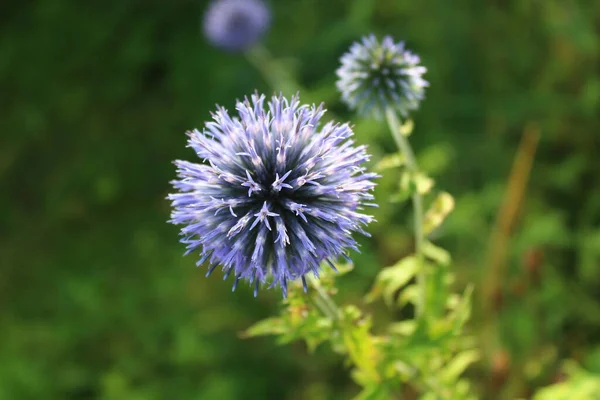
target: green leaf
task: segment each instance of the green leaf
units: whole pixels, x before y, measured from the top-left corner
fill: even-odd
[[[392,193],[388,198],[390,203],[402,203],[409,199],[412,194],[412,192],[407,188],[399,188],[396,192]]]
[[[600,392],[600,375],[593,374],[581,368],[573,361],[567,361],[564,366],[564,372],[569,376],[566,381],[545,387],[541,389],[533,396],[533,400],[597,400]]]
[[[307,345],[309,353],[313,353],[320,344],[326,341],[330,338],[332,330],[332,322],[329,318],[321,317],[316,317],[314,318],[308,318],[305,324],[301,326],[294,332],[294,336],[290,336],[285,342],[289,342],[300,338],[304,339]]]
[[[441,372],[441,379],[449,384],[456,382],[461,375],[462,375],[469,365],[479,360],[480,356],[479,351],[474,349],[469,349],[471,350],[466,350],[459,353],[445,366]]]
[[[334,293],[337,291],[336,284],[336,279],[343,275],[344,275],[353,270],[354,266],[352,263],[348,262],[343,263],[333,262],[334,270],[329,263],[324,262],[322,265],[322,271],[320,274],[319,279],[311,275],[307,275],[307,280],[310,287],[323,287],[328,292]],[[298,280],[298,293],[303,296],[303,287]]]
[[[364,387],[364,388],[357,396],[352,399],[355,400],[389,400],[391,397],[389,392],[385,386],[377,383],[372,383]]]
[[[302,339],[306,342],[309,352],[313,352],[320,344],[328,340],[331,336],[333,329],[333,321],[327,317],[323,317],[320,313],[313,308],[306,310],[298,310],[290,309],[285,316],[284,325],[287,329],[279,337],[280,343],[288,343],[298,339]]]
[[[359,309],[354,306],[346,306],[343,311],[343,318],[342,322],[343,326],[341,330],[345,347],[351,360],[357,369],[353,373],[353,377],[355,381],[363,386],[382,381],[377,370],[378,361],[380,357],[375,342],[375,338],[371,335],[370,330],[372,324],[370,318],[360,318],[361,314]]]
[[[424,231],[427,235],[440,226],[448,215],[454,208],[455,204],[454,198],[449,194],[445,192],[441,192],[436,198],[427,212],[424,217]]]
[[[396,203],[404,201],[417,192],[422,195],[424,195],[430,192],[434,185],[435,181],[420,171],[410,171],[405,169],[401,173],[398,190],[390,196],[390,202]]]
[[[408,191],[411,195],[416,192],[422,195],[427,194],[433,188],[434,184],[434,180],[429,177],[424,173],[420,171],[413,172],[409,171],[405,171],[401,176],[400,185],[401,190]]]
[[[395,154],[386,155],[374,166],[374,170],[379,172],[390,169],[399,167],[403,165],[406,161],[405,156],[401,153],[393,153]]]
[[[416,285],[412,285],[405,288],[399,295],[396,303],[398,307],[402,307],[408,303],[416,304],[418,300],[419,296],[419,289]]]
[[[420,267],[420,264],[415,256],[409,256],[399,261],[392,266],[383,269],[377,276],[376,281],[372,289],[367,295],[365,299],[366,302],[372,302],[382,295],[387,305],[391,307],[394,303],[394,299],[396,291],[409,282],[417,273]]]
[[[275,317],[271,317],[258,322],[253,325],[239,335],[243,338],[247,338],[259,336],[272,335],[278,335],[286,333],[288,329],[283,319]]]
[[[463,327],[470,317],[472,305],[472,301],[471,301],[474,288],[473,284],[469,284],[465,290],[460,301],[456,306],[450,313],[450,317],[454,322],[454,329],[455,333],[459,333]]]
[[[406,170],[402,170],[400,177],[399,183],[397,189],[389,196],[389,201],[393,203],[400,203],[408,200],[415,190],[415,186],[411,184],[411,176],[410,172]]]
[[[422,246],[422,250],[425,257],[432,261],[441,266],[448,267],[451,263],[451,256],[449,252],[442,248],[435,245],[429,241],[425,241]]]
[[[388,329],[390,333],[399,335],[404,336],[410,336],[416,331],[417,327],[417,322],[414,320],[407,320],[403,321],[390,324]]]
[[[406,120],[405,123],[401,125],[399,130],[402,135],[407,137],[410,136],[414,128],[414,122],[410,118]]]

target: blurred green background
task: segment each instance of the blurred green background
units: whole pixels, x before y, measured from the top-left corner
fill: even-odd
[[[242,54],[226,54],[207,45],[199,24],[207,2],[199,0],[82,2],[65,0],[9,1],[0,4],[0,399],[347,399],[357,392],[340,358],[324,347],[309,356],[303,344],[277,346],[273,338],[241,340],[238,332],[278,310],[279,293],[263,291],[256,300],[245,286],[232,295],[229,283],[195,268],[195,256],[182,257],[184,246],[178,243],[178,228],[167,224],[169,181],[175,177],[173,158],[195,159],[186,145],[185,130],[202,126],[216,102],[232,110],[234,101],[255,90],[273,91]],[[384,125],[360,121],[340,104],[334,84],[338,58],[354,40],[367,33],[390,34],[421,55],[431,86],[421,109],[415,115],[416,128],[411,139],[424,169],[435,178],[438,187],[456,195],[457,208],[434,238],[454,254],[458,291],[469,281],[476,282],[477,303],[486,301],[482,293],[486,280],[494,286],[494,313],[476,313],[471,328],[486,350],[486,357],[469,371],[483,399],[529,396],[535,388],[560,380],[560,360],[574,358],[592,372],[600,373],[600,1],[588,0],[455,0],[272,0],[273,26],[263,43],[307,89],[304,98],[324,102],[331,111],[356,123],[357,141],[368,143],[375,160],[395,149]],[[374,238],[361,240],[363,253],[354,257],[356,270],[340,281],[341,301],[359,302],[379,269],[411,251],[410,205],[389,202],[386,195],[397,184],[393,172],[379,180],[377,222],[370,227]],[[525,195],[511,203],[519,210],[507,222],[498,217],[523,132],[538,129],[541,135]],[[366,309],[393,318],[380,303]],[[497,276],[490,271],[490,262],[502,265]],[[494,241],[506,239],[506,247],[494,246]],[[491,334],[479,327],[493,325]]]

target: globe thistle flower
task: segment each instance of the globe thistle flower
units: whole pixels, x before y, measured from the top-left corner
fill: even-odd
[[[409,111],[417,109],[420,102],[424,97],[424,90],[428,83],[421,76],[426,72],[426,68],[419,65],[420,58],[406,49],[403,42],[394,43],[393,37],[387,36],[380,43],[373,34],[363,38],[361,42],[355,42],[341,58],[341,65],[336,72],[338,76],[337,86],[342,95],[342,100],[352,109],[366,116],[372,115],[379,119],[388,107],[392,107],[403,116],[407,116]]]
[[[270,20],[270,12],[262,0],[214,0],[206,11],[203,25],[205,34],[208,39],[213,45],[229,51],[240,51],[245,50],[257,42],[267,30]]]
[[[206,123],[203,132],[196,130],[188,132],[188,144],[205,163],[199,164],[181,160],[175,161],[179,178],[171,183],[180,192],[167,196],[173,202],[172,223],[185,225],[181,231],[188,253],[198,250],[201,255],[197,265],[209,262],[208,276],[218,266],[222,267],[225,279],[234,274],[233,291],[241,278],[253,282],[255,297],[261,283],[271,281],[270,287],[281,287],[285,298],[289,281],[302,279],[306,291],[305,275],[311,272],[318,277],[321,261],[332,264],[339,256],[346,257],[349,249],[357,250],[357,244],[350,234],[357,232],[369,236],[362,228],[374,218],[361,212],[363,206],[371,206],[374,175],[361,166],[369,157],[364,146],[353,146],[351,127],[347,124],[328,123],[320,127],[320,121],[326,111],[321,107],[300,105],[298,95],[289,100],[275,95],[264,108],[265,96],[256,94],[235,106],[239,117],[232,117],[225,108],[218,107],[212,121]]]

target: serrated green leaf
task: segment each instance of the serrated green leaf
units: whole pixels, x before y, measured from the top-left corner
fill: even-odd
[[[367,302],[371,302],[382,295],[385,302],[390,308],[394,303],[395,292],[408,283],[417,273],[420,267],[420,264],[415,256],[409,256],[399,261],[392,266],[383,269],[377,276],[375,284],[365,299]]]
[[[393,323],[389,325],[388,331],[393,334],[397,334],[403,336],[409,336],[413,334],[417,329],[417,325],[416,321],[412,320],[404,321]]]
[[[401,173],[399,183],[397,189],[390,195],[389,200],[392,203],[400,203],[405,201],[409,199],[414,192],[414,185],[411,186],[411,175],[409,171],[403,170]]]
[[[422,250],[425,257],[439,265],[445,267],[450,265],[451,261],[451,256],[449,252],[442,248],[435,245],[429,241],[425,241],[422,246]]]
[[[380,381],[380,377],[377,369],[377,363],[379,358],[379,354],[375,344],[375,338],[371,335],[370,330],[372,324],[370,318],[361,318],[361,311],[355,306],[346,306],[342,313],[343,318],[342,320],[343,328],[341,331],[346,349],[350,358],[357,369],[353,374],[355,381],[364,386]]]
[[[413,378],[418,371],[412,366],[408,363],[402,360],[398,360],[393,363],[393,367],[396,373],[398,373],[403,381],[407,381]]]
[[[423,226],[425,234],[428,234],[440,226],[448,215],[454,208],[455,204],[454,198],[450,194],[443,192],[438,195],[425,215]]]
[[[466,350],[459,353],[444,367],[440,374],[440,379],[450,384],[457,381],[460,376],[462,375],[469,365],[479,360],[480,359],[480,355],[478,350],[470,349],[472,350]]]
[[[419,296],[419,289],[416,285],[412,285],[405,288],[399,295],[396,303],[398,307],[402,307],[409,303],[415,304],[418,300]]]
[[[567,361],[563,369],[568,376],[567,380],[563,382],[545,387],[541,389],[533,396],[533,400],[598,400],[600,391],[600,375],[593,374],[581,368],[573,361]]]
[[[395,153],[385,156],[374,166],[374,170],[378,172],[394,168],[397,168],[405,164],[406,158],[402,153]]]
[[[463,294],[461,300],[455,308],[451,312],[449,316],[454,322],[454,329],[456,333],[460,332],[460,331],[470,317],[471,313],[472,305],[472,294],[474,289],[473,285],[468,285]]]
[[[353,398],[353,400],[388,400],[391,398],[389,392],[386,387],[380,384],[376,383],[371,383],[363,388],[363,389],[358,395]]]
[[[354,266],[351,262],[340,263],[336,262],[332,264],[335,269],[328,263],[324,262],[322,266],[322,271],[318,279],[311,275],[306,276],[310,287],[323,287],[328,292],[337,292],[335,280],[341,276],[344,275],[353,270]],[[304,292],[302,288],[301,290],[302,294]]]
[[[315,323],[307,323],[297,332],[298,336],[304,338],[310,353],[313,353],[320,344],[328,340],[331,334],[332,322],[329,318],[319,318],[312,321]]]
[[[357,306],[353,305],[348,305],[343,308],[343,317],[348,323],[352,322],[361,318],[362,313],[360,309]]]
[[[400,189],[396,192],[391,194],[388,199],[390,203],[396,204],[398,203],[402,203],[409,199],[412,193],[411,191],[403,189]]]
[[[306,342],[309,352],[313,352],[320,344],[328,340],[331,336],[333,327],[333,323],[331,319],[322,316],[315,309],[311,309],[303,313],[302,311],[300,315],[295,315],[293,310],[287,314],[284,322],[287,328],[285,332],[281,334],[279,339],[281,343],[288,343],[300,339]]]
[[[422,195],[427,194],[433,187],[435,183],[433,179],[429,177],[421,171],[411,171],[405,170],[402,174],[400,180],[400,191],[407,192],[411,195],[416,192]]]
[[[422,195],[427,194],[434,186],[434,180],[421,172],[416,172],[407,170],[403,170],[400,177],[398,189],[389,197],[389,201],[393,203],[397,203],[405,201],[416,192]]]
[[[246,338],[259,336],[272,335],[278,335],[286,333],[288,329],[284,320],[280,318],[276,317],[271,317],[258,322],[253,325],[240,334],[241,338]]]

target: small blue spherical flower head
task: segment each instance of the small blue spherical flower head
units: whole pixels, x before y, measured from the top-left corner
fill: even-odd
[[[206,12],[203,25],[205,34],[208,39],[214,46],[222,48],[229,51],[242,51],[250,47],[258,41],[267,30],[270,20],[270,12],[262,0],[214,0],[210,5]]]
[[[203,132],[196,130],[189,132],[189,145],[204,164],[176,160],[179,179],[172,182],[178,193],[169,195],[173,208],[171,223],[185,225],[181,231],[188,253],[200,250],[198,265],[208,261],[210,265],[207,276],[219,265],[223,268],[225,279],[231,274],[235,275],[234,291],[240,278],[255,283],[255,297],[260,284],[269,281],[286,295],[288,281],[302,279],[306,289],[305,275],[310,272],[318,276],[322,260],[332,265],[339,256],[346,257],[349,249],[357,250],[357,245],[351,234],[356,231],[368,236],[362,227],[372,221],[372,217],[361,212],[363,206],[371,206],[374,175],[361,166],[369,157],[364,146],[353,146],[351,127],[347,124],[328,123],[320,127],[320,121],[326,111],[321,107],[300,105],[297,95],[289,101],[281,96],[275,97],[264,107],[265,96],[256,94],[235,106],[239,117],[232,117],[226,109],[218,107],[212,121],[207,123]]]
[[[361,42],[355,42],[341,58],[341,65],[336,72],[338,76],[337,86],[342,95],[342,99],[351,109],[356,110],[362,115],[380,118],[388,107],[392,107],[403,116],[407,116],[409,111],[417,109],[424,96],[425,87],[429,84],[421,77],[426,71],[425,67],[419,65],[421,59],[416,55],[405,49],[403,42],[395,43],[391,36],[385,36],[381,44],[373,34],[363,38]]]

